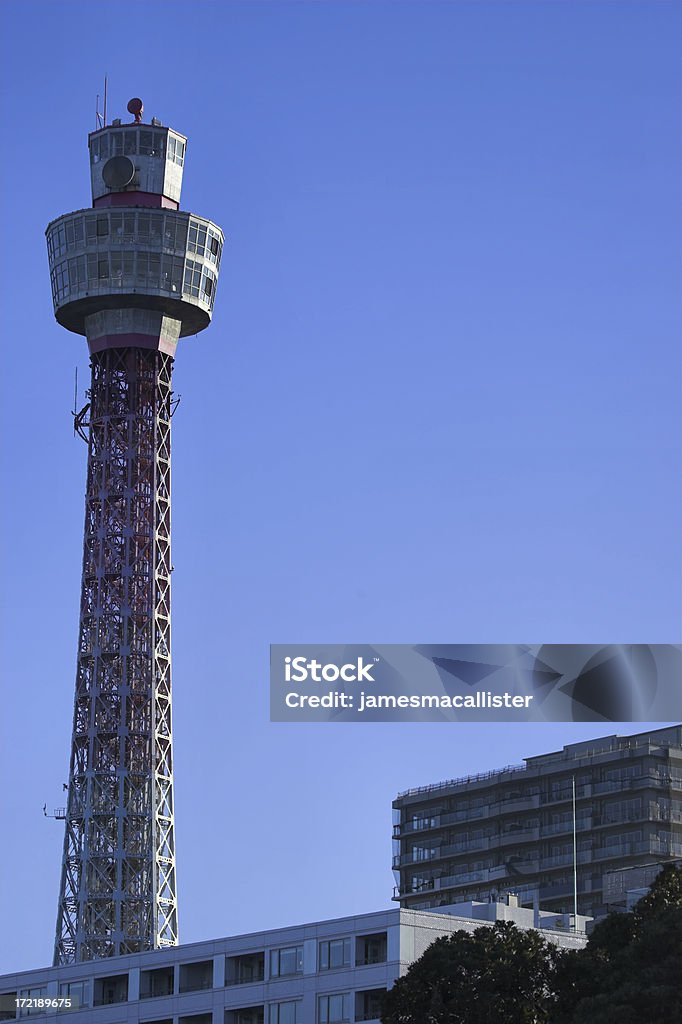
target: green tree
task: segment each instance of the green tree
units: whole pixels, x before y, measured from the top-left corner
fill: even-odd
[[[596,925],[584,950],[564,950],[546,942],[536,931],[521,931],[509,922],[478,928],[472,933],[460,931],[436,941],[387,994],[382,1024],[682,1024],[682,869],[667,864],[631,913],[612,913]]]
[[[648,894],[640,900],[630,914],[611,914],[596,925],[585,949],[565,954],[560,960],[555,982],[556,1002],[552,1024],[682,1024],[682,870],[667,864],[653,882]]]
[[[540,1024],[551,1021],[552,989],[558,950],[534,931],[521,931],[511,922],[499,922],[492,926],[478,928],[473,933],[459,931],[435,941],[388,993],[382,1018],[383,1024]]]

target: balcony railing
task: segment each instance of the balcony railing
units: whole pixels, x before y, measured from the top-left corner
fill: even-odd
[[[573,863],[573,853],[542,857],[540,864],[540,869],[551,869],[566,866],[571,866]],[[593,853],[590,849],[585,851],[579,851],[577,855],[577,863],[580,864],[590,863],[593,858]]]
[[[448,788],[462,786],[481,781],[497,778],[503,774],[523,772],[527,771],[526,764],[508,765],[501,769],[466,776],[451,780],[446,780],[439,783],[413,788],[399,793],[398,799],[416,795],[433,793]]]
[[[487,837],[463,843],[455,844],[446,846],[434,847],[433,852],[429,851],[428,855],[416,857],[411,852],[393,856],[392,863],[394,869],[408,865],[416,865],[472,852],[488,850],[491,840]]]
[[[213,987],[212,979],[208,979],[204,978],[197,981],[187,982],[179,986],[179,994],[186,994],[191,992],[209,989]]]
[[[529,794],[510,799],[498,801],[490,805],[488,812],[489,816],[495,816],[509,814],[534,809],[538,809],[540,805],[540,794]]]
[[[542,825],[540,830],[542,837],[566,833],[572,833],[573,829],[573,822],[571,817],[565,821],[551,824]],[[578,832],[589,830],[593,827],[593,818],[577,818],[576,827]]]
[[[485,818],[489,813],[489,807],[477,807],[465,810],[448,812],[441,812],[431,815],[426,815],[421,819],[393,825],[393,838],[399,838],[403,835],[410,833],[443,828],[447,825]]]
[[[252,984],[262,982],[264,981],[264,971],[256,972],[248,976],[242,975],[227,978],[225,982],[226,987],[230,986]]]
[[[592,855],[594,860],[602,860],[637,854],[655,854],[675,857],[682,856],[682,843],[668,842],[663,842],[653,839],[620,844],[608,845],[594,851]]]
[[[538,841],[540,837],[540,829],[537,827],[528,829],[512,830],[502,833],[491,839],[490,845],[495,846],[504,846],[513,845],[517,843],[522,844],[528,842]]]

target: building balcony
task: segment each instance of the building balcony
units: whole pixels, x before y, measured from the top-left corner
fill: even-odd
[[[608,780],[593,784],[593,790],[596,795],[619,792],[618,793],[647,788],[658,789],[671,786],[672,784],[671,780],[667,777],[659,775],[646,774],[637,777],[618,780]]]
[[[420,856],[415,856],[413,852],[398,854],[393,856],[392,865],[394,869],[409,865],[417,865],[421,863],[434,861],[450,857],[455,857],[472,852],[488,850],[491,842],[490,838],[482,838],[465,843],[453,844],[445,846],[434,847],[432,851],[426,851]]]
[[[549,870],[561,867],[573,866],[573,853],[543,857],[540,862],[540,870]],[[577,855],[577,864],[583,864],[590,863],[594,858],[593,852],[590,849],[585,851],[579,851]]]
[[[540,794],[535,794],[507,800],[503,800],[490,805],[488,814],[491,817],[501,816],[509,814],[516,814],[524,811],[536,809],[540,808]]]
[[[490,846],[499,847],[522,844],[528,842],[535,842],[539,840],[540,836],[540,829],[536,827],[537,828],[510,830],[490,839]]]
[[[675,857],[682,856],[682,842],[662,842],[652,838],[647,840],[628,843],[608,845],[592,852],[593,860],[605,860],[621,858],[625,856],[652,854],[660,856]]]
[[[542,825],[540,829],[540,833],[542,838],[553,835],[568,834],[573,832],[573,822],[571,817],[567,820],[562,822]],[[595,823],[592,818],[579,818],[576,823],[576,828],[578,833],[584,832],[592,829]]]
[[[226,971],[225,978],[225,986],[259,983],[264,980],[265,957],[264,950],[251,953],[241,954],[227,957],[225,967]]]
[[[539,892],[539,897],[540,905],[559,899],[564,899],[568,897],[572,897],[574,892],[572,880],[571,882],[565,882],[552,885],[541,886]]]
[[[414,821],[407,821],[393,826],[393,838],[397,839],[413,833],[440,829],[448,825],[483,819],[488,817],[490,811],[488,807],[478,807],[465,810],[439,813],[431,815],[425,812],[423,817]]]
[[[519,861],[511,866],[506,864],[488,868],[454,874],[432,879],[425,879],[418,883],[410,883],[394,887],[394,900],[425,892],[462,888],[478,883],[488,884],[505,879],[512,879],[516,882],[521,880],[524,875],[530,875],[536,873],[539,869],[539,860]]]

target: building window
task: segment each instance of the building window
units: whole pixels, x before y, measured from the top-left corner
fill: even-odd
[[[210,960],[180,965],[179,992],[181,993],[206,989],[211,988],[213,981],[213,962]]]
[[[137,229],[137,234],[140,241],[147,243],[150,233],[151,214],[138,214]]]
[[[54,257],[60,255],[66,251],[66,241],[65,224],[63,223],[57,226],[50,234],[51,245]]]
[[[438,827],[438,818],[435,816],[428,816],[424,814],[413,815],[409,823],[409,825],[412,830],[419,830]]]
[[[142,970],[140,976],[140,991],[139,995],[140,999],[154,998],[164,996],[172,995],[174,990],[174,971],[173,967],[165,967],[161,968],[148,970]]]
[[[355,1021],[380,1021],[384,998],[386,994],[386,989],[374,989],[365,991],[357,992],[355,996]]]
[[[20,990],[18,995],[19,999],[27,999],[38,1000],[47,998],[47,986],[39,986]],[[46,1012],[45,1008],[39,1007],[20,1007],[19,1014],[21,1018],[32,1016],[42,1015]]]
[[[96,218],[92,216],[85,216],[86,245],[96,245],[97,241],[96,224]]]
[[[281,977],[303,973],[303,946],[294,946],[271,951],[270,956],[270,977]]]
[[[221,238],[215,229],[197,220],[190,220],[187,244],[188,250],[206,258],[218,267],[220,263],[220,258],[222,246]]]
[[[188,249],[193,252],[203,255],[205,254],[205,250],[207,235],[207,227],[192,219],[190,222],[188,238]]]
[[[182,283],[182,276],[183,264],[181,258],[165,255],[162,257],[161,270],[161,288],[172,293],[179,293]]]
[[[214,294],[216,279],[213,273],[204,266],[202,276],[202,292],[205,301],[212,303],[212,298]]]
[[[289,1001],[270,1004],[268,1010],[268,1024],[302,1024],[301,1003],[298,999],[297,1001]]]
[[[17,991],[5,992],[0,993],[0,1021],[14,1021],[16,1018],[16,1007]]]
[[[264,1005],[245,1007],[231,1010],[226,1010],[224,1024],[264,1024]]]
[[[264,981],[264,966],[265,956],[264,952],[259,952],[226,957],[226,985],[233,985],[246,984]]]
[[[60,983],[59,988],[59,993],[60,997],[70,998],[72,1001],[71,1009],[76,1009],[89,1005],[89,981],[77,981],[75,982]]]
[[[359,936],[356,941],[356,966],[362,966],[374,964],[385,963],[387,959],[387,932],[382,932],[369,935]]]
[[[55,266],[52,272],[51,277],[52,289],[54,302],[57,303],[64,299],[67,294],[69,289],[68,280],[68,261],[63,261]]]
[[[437,847],[430,847],[414,846],[411,851],[413,863],[434,858],[438,856],[439,850]]]
[[[94,986],[94,1006],[114,1004],[127,1001],[128,997],[128,974],[119,975],[95,979]]]
[[[188,240],[188,227],[186,219],[168,215],[164,221],[164,230],[163,241],[164,247],[177,251],[185,252]]]
[[[318,1024],[343,1024],[350,1020],[350,997],[348,993],[318,996]]]
[[[97,163],[102,159],[106,159],[109,154],[109,140],[108,136],[105,132],[103,135],[94,137],[90,143],[90,147],[91,159],[93,163]]]
[[[194,260],[185,259],[185,277],[183,287],[183,292],[199,299],[201,281],[202,265]]]
[[[68,261],[69,273],[69,289],[73,292],[84,290],[86,286],[87,277],[86,268],[86,261],[84,255]]]
[[[170,136],[168,138],[168,160],[174,162],[182,168],[184,161],[185,143],[181,140]]]
[[[350,956],[351,942],[350,938],[343,938],[339,939],[321,941],[319,944],[319,967],[320,971],[337,969],[350,966]]]

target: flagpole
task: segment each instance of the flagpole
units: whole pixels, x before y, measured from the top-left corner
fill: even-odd
[[[572,779],[572,798],[573,820],[573,884],[574,906],[574,932],[577,932],[577,915],[578,911],[577,898],[577,845],[576,822],[576,794],[575,777],[573,774]]]

